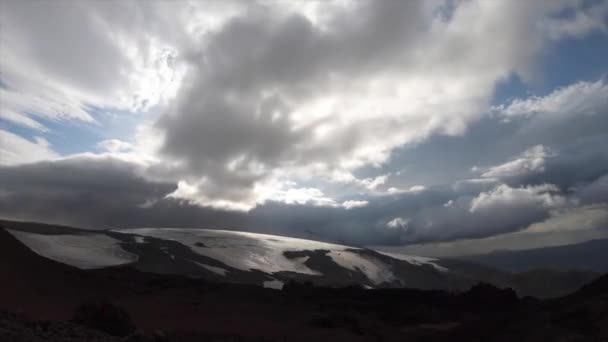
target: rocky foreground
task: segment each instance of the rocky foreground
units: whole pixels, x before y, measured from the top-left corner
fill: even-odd
[[[89,302],[80,306],[69,321],[43,320],[21,313],[0,312],[0,340],[20,342],[52,342],[56,341],[125,342],[218,341],[309,341],[313,339],[339,341],[575,341],[605,341],[608,336],[608,277],[604,277],[573,295],[558,300],[544,301],[517,298],[512,291],[498,289],[488,285],[478,285],[466,293],[457,295],[439,292],[399,290],[323,289],[303,287],[292,288],[286,293],[274,293],[258,301],[271,301],[270,307],[276,309],[282,316],[266,312],[248,318],[258,322],[272,320],[276,327],[270,330],[267,323],[252,329],[246,317],[233,320],[230,326],[212,328],[205,323],[183,317],[189,325],[176,326],[170,322],[164,323],[157,321],[151,325],[141,321],[142,317],[135,310],[136,322],[147,328],[139,328],[128,313],[133,307],[126,310],[108,301]],[[213,312],[226,320],[229,315],[225,310],[239,309],[233,302],[223,310]],[[148,308],[156,313],[170,307],[163,305]],[[194,297],[192,306],[200,306]]]

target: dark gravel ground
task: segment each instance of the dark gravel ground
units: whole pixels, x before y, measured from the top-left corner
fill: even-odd
[[[90,329],[83,326],[65,322],[37,321],[29,320],[13,313],[4,312],[0,312],[0,341],[5,342],[71,342],[81,342],[85,341],[92,342],[113,342],[124,341],[124,339],[111,336],[102,332]]]

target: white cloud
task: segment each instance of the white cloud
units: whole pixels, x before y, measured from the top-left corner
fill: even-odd
[[[524,176],[537,173],[543,172],[545,168],[546,159],[555,156],[555,153],[543,145],[536,145],[523,152],[518,158],[500,165],[494,166],[487,169],[481,176],[484,178],[496,178],[501,179]]]
[[[384,185],[388,179],[388,175],[382,175],[374,178],[367,178],[361,181],[361,182],[367,189],[372,190],[376,190],[380,185]]]
[[[160,3],[150,3],[145,5],[132,1],[109,1],[101,2],[82,2],[75,4],[40,2],[3,2],[0,17],[4,29],[0,30],[2,81],[5,87],[0,89],[2,100],[2,117],[27,127],[42,130],[40,118],[51,120],[78,120],[89,124],[95,122],[94,108],[105,108],[136,112],[145,111],[156,105],[164,104],[175,95],[184,71],[178,57],[178,46],[185,32],[184,12],[189,10],[183,6],[173,6]],[[197,12],[191,9],[192,16]],[[174,29],[183,25],[179,30]]]
[[[270,201],[279,202],[291,205],[306,205],[324,207],[342,207],[350,209],[368,204],[361,201],[346,201],[341,205],[334,199],[326,195],[320,189],[312,187],[296,187],[294,183],[286,182],[279,184],[274,184],[260,185],[255,189],[253,200],[258,201],[252,203],[243,199],[242,195],[247,195],[249,192],[237,192],[232,194],[234,199],[217,199],[208,197],[206,192],[200,190],[205,189],[213,190],[213,187],[205,188],[207,180],[203,178],[202,183],[192,184],[186,181],[179,181],[177,190],[167,195],[168,198],[172,198],[184,200],[191,203],[218,209],[240,211],[248,211],[254,208],[258,204],[262,204]]]
[[[558,89],[543,97],[534,96],[526,99],[516,99],[506,106],[502,105],[493,108],[494,112],[507,118],[510,117],[540,115],[555,117],[578,115],[591,115],[598,114],[608,106],[608,86],[603,79],[593,82],[578,82],[563,88]]]
[[[98,143],[97,146],[101,150],[113,153],[126,152],[133,150],[134,146],[130,143],[116,139],[108,139],[110,140],[105,140]]]
[[[608,2],[604,1],[598,1],[587,8],[580,10],[574,12],[573,16],[568,18],[558,17],[548,18],[539,24],[547,31],[551,38],[558,39],[565,37],[581,37],[591,32],[595,31],[608,32]]]
[[[271,197],[267,199],[271,200],[275,200],[289,204],[297,204],[302,205],[306,204],[316,206],[337,206],[336,202],[332,199],[328,197],[320,190],[316,188],[291,188],[286,190],[277,192]]]
[[[400,217],[396,217],[386,223],[387,228],[392,229],[397,229],[401,230],[407,228],[409,221],[408,219]]]
[[[542,185],[513,188],[504,184],[502,184],[490,191],[481,193],[472,200],[469,211],[472,213],[487,211],[504,210],[513,210],[519,208],[533,208],[537,207],[546,208],[557,208],[566,204],[566,199],[558,194],[559,189],[553,185],[547,184]]]
[[[222,210],[247,211],[252,209],[252,205],[244,204],[240,201],[228,200],[221,199],[219,200],[207,198],[205,194],[200,192],[201,184],[191,184],[188,182],[183,180],[178,182],[176,190],[171,193],[166,195],[166,198],[172,198],[182,200],[190,203]]]
[[[58,158],[58,156],[51,148],[48,142],[43,137],[37,137],[32,141],[23,138],[10,132],[0,129],[0,165],[10,165],[28,163],[42,160],[46,160]]]
[[[426,187],[422,185],[414,185],[407,189],[403,189],[394,187],[391,187],[387,189],[387,193],[392,194],[414,193],[418,193],[423,191],[426,190]]]
[[[25,114],[20,113],[8,108],[0,108],[0,119],[2,119],[13,123],[17,125],[33,129],[42,132],[48,131],[49,130],[37,121],[32,119]],[[2,98],[2,94],[3,90],[0,88],[0,98]]]
[[[357,178],[350,172],[346,170],[333,170],[328,180],[333,183],[336,183],[344,185],[355,185],[361,187],[370,191],[374,191],[382,185],[386,184],[390,174],[384,174],[374,177],[370,177],[362,179]]]
[[[359,208],[367,206],[369,203],[369,201],[361,200],[347,200],[349,201],[344,201],[342,204],[343,207],[348,210],[355,208]]]

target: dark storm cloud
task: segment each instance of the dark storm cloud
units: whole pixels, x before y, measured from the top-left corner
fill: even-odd
[[[110,223],[121,224],[124,220],[128,221],[130,216],[137,215],[139,208],[158,199],[176,188],[174,184],[149,182],[139,174],[139,165],[109,157],[84,156],[56,161],[47,161],[16,166],[0,166],[0,214],[8,218],[28,219],[82,225],[89,227],[102,227]]]
[[[488,236],[520,230],[535,222],[541,221],[547,217],[551,208],[562,202],[561,196],[541,189],[529,188],[520,189],[507,187],[485,193],[456,191],[454,187],[438,186],[416,194],[404,194],[396,196],[384,196],[371,199],[368,206],[347,211],[331,208],[290,206],[274,203],[258,207],[251,212],[258,222],[274,233],[314,238],[365,245],[375,244],[382,245],[398,245],[417,242],[436,241],[448,241],[456,239]],[[389,222],[400,217],[405,224],[391,227]],[[473,201],[481,203],[475,210],[471,210]],[[552,203],[551,199],[560,203]]]
[[[144,178],[139,165],[110,158],[79,157],[71,159],[0,168],[0,213],[2,217],[53,222],[95,228],[157,226],[232,229],[270,233],[361,245],[393,245],[429,241],[450,241],[456,239],[490,236],[520,230],[535,222],[545,220],[552,209],[567,205],[567,201],[559,191],[551,186],[510,187],[506,185],[496,187],[490,183],[471,181],[460,182],[452,186],[435,186],[420,192],[364,198],[370,202],[366,207],[350,209],[304,205],[291,205],[275,202],[268,202],[247,213],[209,209],[164,197],[175,189],[175,184],[153,182]],[[577,195],[587,202],[605,201],[605,177],[582,188]],[[389,224],[396,219],[400,219],[401,225]]]
[[[578,189],[577,193],[577,197],[579,197],[583,203],[608,203],[608,174],[607,174],[590,183],[585,185]]]
[[[534,184],[549,183],[554,184],[565,190],[594,181],[608,172],[608,150],[603,147],[608,145],[608,135],[584,138],[570,144],[562,144],[560,148],[553,148],[554,155],[547,158],[542,171],[515,177],[506,178],[505,181],[511,184]]]
[[[293,13],[285,14],[266,6],[255,6],[248,11],[247,15],[234,18],[218,32],[204,39],[205,48],[193,59],[201,68],[198,82],[209,82],[206,86],[224,91],[228,90],[240,92],[258,91],[260,87],[285,87],[295,92],[299,90],[311,91],[311,80],[324,85],[329,77],[328,70],[339,76],[350,72],[350,76],[362,75],[385,65],[395,66],[396,61],[403,63],[409,54],[403,49],[419,40],[418,31],[428,26],[427,17],[431,8],[422,1],[391,2],[360,1],[332,16],[322,29],[300,14]]]

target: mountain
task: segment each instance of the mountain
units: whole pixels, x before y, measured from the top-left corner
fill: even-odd
[[[450,281],[451,273],[432,259],[399,255],[386,255],[369,250],[315,241],[271,235],[221,230],[153,228],[95,231],[30,223],[3,223],[8,232],[39,255],[56,261],[83,269],[94,269],[126,265],[141,271],[162,274],[173,274],[229,283],[243,283],[277,287],[289,281],[310,282],[316,285],[331,286],[341,286],[358,285],[370,287],[433,287],[440,283],[442,287],[461,286]]]
[[[44,224],[5,221],[0,223],[9,233],[36,253],[52,260],[81,269],[101,269],[125,266],[143,272],[184,276],[222,283],[248,284],[279,289],[289,282],[308,283],[316,286],[335,287],[358,286],[366,288],[406,288],[464,291],[482,280],[497,286],[514,288],[519,294],[540,297],[554,297],[571,293],[598,275],[591,272],[534,271],[519,274],[501,271],[468,261],[429,258],[379,252],[372,250],[310,240],[246,232],[200,229],[147,228],[112,230],[88,230]]]
[[[304,283],[290,282],[280,291],[256,285],[217,282],[201,278],[195,279],[181,275],[142,272],[133,267],[136,263],[128,250],[118,251],[106,237],[99,251],[91,251],[97,267],[104,261],[106,267],[81,269],[39,255],[6,230],[0,228],[0,339],[18,342],[93,341],[97,342],[188,341],[404,341],[603,341],[607,339],[608,278],[604,276],[565,297],[547,300],[518,297],[512,289],[500,289],[488,284],[478,284],[466,291],[419,290],[404,288],[382,288],[367,290],[360,287],[315,287]],[[62,242],[60,250],[69,250],[68,257],[83,261],[78,238],[66,239],[65,235],[87,234],[74,229],[65,234],[62,227],[20,223],[11,225],[11,230],[53,236]],[[454,270],[460,268],[499,278],[502,273],[486,267],[460,261],[440,261],[439,266]],[[128,336],[114,336],[117,327],[137,327],[135,332],[120,332]],[[54,244],[37,245],[38,252],[57,249]],[[316,264],[303,263],[314,271]],[[168,259],[174,259],[160,251]]]
[[[474,262],[492,267],[515,272],[529,271],[535,269],[564,270],[584,270],[603,273],[608,272],[608,239],[598,239],[581,243],[562,246],[548,247],[526,250],[508,251],[499,251],[487,254],[459,257],[463,260]]]

